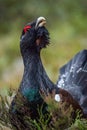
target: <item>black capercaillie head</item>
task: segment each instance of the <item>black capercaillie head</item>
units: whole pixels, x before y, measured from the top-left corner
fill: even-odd
[[[34,49],[39,50],[45,47],[49,44],[49,33],[47,29],[46,29],[44,25],[46,24],[46,19],[44,17],[40,17],[38,18],[34,21],[30,23],[27,24],[24,28],[22,32],[20,44],[21,50],[30,49]]]

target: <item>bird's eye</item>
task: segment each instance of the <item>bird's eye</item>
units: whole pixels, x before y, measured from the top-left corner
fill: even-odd
[[[26,26],[25,26],[23,30],[25,34],[31,27],[32,26],[28,25]]]

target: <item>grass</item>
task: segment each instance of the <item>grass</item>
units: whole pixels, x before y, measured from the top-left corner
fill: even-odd
[[[54,93],[51,95],[45,96],[44,98],[48,105],[48,109],[50,113],[47,120],[44,120],[44,115],[42,114],[42,110],[39,110],[38,112],[40,116],[40,119],[39,117],[38,122],[35,120],[33,120],[29,117],[25,116],[25,120],[27,123],[27,124],[31,125],[31,130],[50,130],[48,129],[53,130],[87,130],[87,120],[80,117],[82,116],[80,115],[78,111],[76,117],[74,121],[71,115],[71,114],[73,110],[71,106],[65,110],[65,103],[61,104],[59,101],[59,103],[55,101],[54,100]],[[0,129],[3,130],[15,130],[13,126],[11,126],[9,119],[9,110],[10,104],[13,98],[13,96],[16,91],[14,91],[11,89],[9,89],[8,94],[7,96],[0,96]],[[48,123],[50,118],[51,118],[51,123],[50,121],[49,126],[47,125]]]

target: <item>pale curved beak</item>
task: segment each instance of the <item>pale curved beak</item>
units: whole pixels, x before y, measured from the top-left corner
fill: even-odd
[[[45,25],[46,23],[46,19],[43,17],[39,17],[36,22],[35,29],[38,29],[36,28],[41,27]]]

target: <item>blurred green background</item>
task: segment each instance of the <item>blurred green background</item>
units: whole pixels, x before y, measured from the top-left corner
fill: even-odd
[[[9,87],[18,88],[23,72],[23,65],[19,47],[20,37],[23,28],[26,23],[30,22],[40,16],[44,16],[47,20],[47,24],[46,26],[50,32],[51,42],[50,46],[46,49],[43,50],[41,55],[43,63],[49,76],[53,82],[56,82],[58,77],[58,72],[60,67],[67,62],[79,51],[87,48],[87,1],[85,0],[72,0],[74,1],[68,0],[17,0],[0,0],[0,88],[5,91],[5,89]]]

